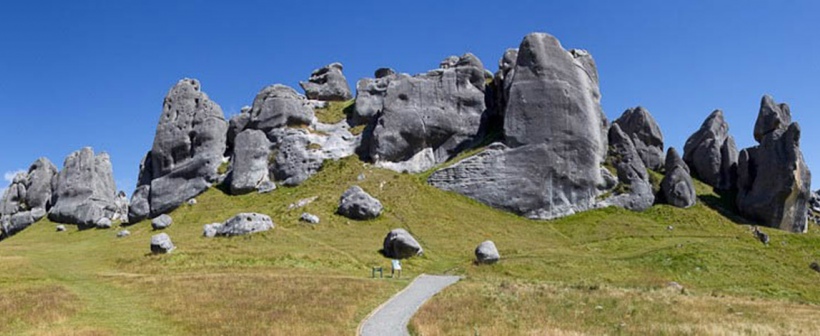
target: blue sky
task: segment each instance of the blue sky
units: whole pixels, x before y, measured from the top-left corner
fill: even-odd
[[[388,66],[402,72],[417,73],[437,67],[439,61],[448,55],[474,52],[492,72],[506,47],[517,47],[524,35],[537,30],[558,36],[565,48],[589,49],[599,66],[603,107],[611,121],[627,108],[643,104],[660,123],[667,145],[680,148],[713,109],[722,108],[740,148],[753,145],[752,131],[762,94],[767,93],[790,104],[794,119],[803,127],[802,149],[810,168],[815,169],[813,188],[820,186],[820,132],[820,80],[820,1],[653,1],[521,1],[511,4],[500,1],[366,1],[344,2],[296,1],[30,1],[3,1],[0,8],[0,174],[26,168],[37,158],[44,155],[61,167],[66,155],[86,145],[111,154],[117,186],[130,193],[135,185],[140,159],[151,147],[164,95],[180,77],[197,77],[210,97],[221,105],[227,117],[250,105],[255,94],[267,84],[281,83],[296,87],[316,68],[334,61],[342,62],[352,87],[359,78],[370,76],[376,68]]]

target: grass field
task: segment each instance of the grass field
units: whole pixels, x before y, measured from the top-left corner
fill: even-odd
[[[593,211],[554,221],[532,221],[489,208],[467,198],[425,185],[425,175],[400,174],[371,167],[352,158],[326,163],[321,172],[296,188],[280,188],[266,195],[230,196],[215,188],[197,197],[197,205],[183,206],[172,213],[174,224],[166,230],[178,248],[171,255],[149,255],[150,224],[146,221],[128,227],[132,236],[116,239],[116,230],[55,231],[55,224],[44,220],[0,244],[0,333],[44,335],[219,335],[223,334],[276,335],[353,334],[361,319],[420,273],[463,275],[467,278],[429,301],[411,322],[413,332],[425,335],[570,334],[817,334],[820,329],[820,275],[807,266],[820,258],[820,239],[815,226],[804,236],[766,229],[773,241],[768,247],[758,242],[718,196],[698,182],[699,204],[689,210],[658,205],[641,214],[612,208]],[[385,233],[396,227],[407,228],[425,248],[425,255],[404,262],[406,279],[370,279],[370,266],[390,264],[378,253]],[[245,210],[269,214],[277,225],[274,230],[249,237],[202,239],[202,225],[221,221]],[[353,183],[361,186],[384,203],[386,212],[374,221],[353,221],[334,214],[340,194]],[[504,259],[494,266],[477,266],[472,263],[474,246],[486,239],[494,240]],[[297,221],[303,210],[320,216],[321,224],[312,225]],[[316,201],[301,209],[287,210],[290,203],[318,195]],[[684,290],[667,288],[670,281],[678,282]]]

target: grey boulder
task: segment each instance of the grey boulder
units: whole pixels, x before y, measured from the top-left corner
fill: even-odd
[[[660,184],[661,192],[666,203],[679,208],[687,208],[693,206],[696,202],[697,196],[693,181],[689,173],[688,167],[678,154],[674,147],[670,147],[667,152],[665,163],[665,175]]]
[[[172,241],[167,233],[161,233],[151,236],[151,242],[150,249],[153,254],[165,254],[170,253],[176,248]]]
[[[689,167],[692,176],[719,190],[727,191],[735,188],[735,184],[737,172],[738,153],[734,139],[729,133],[729,126],[724,119],[723,112],[715,109],[702,124],[699,130],[690,136],[685,143],[683,159]]]
[[[117,233],[117,237],[120,238],[126,237],[131,235],[130,231],[123,229],[125,230],[122,230]]]
[[[481,264],[492,264],[498,262],[500,258],[499,252],[496,246],[492,240],[488,240],[481,243],[476,247],[475,251],[476,261]]]
[[[597,70],[591,56],[583,50],[566,51],[554,37],[543,33],[533,33],[526,36],[520,45],[515,65],[504,78],[505,96],[509,98],[504,108],[503,127],[505,143],[492,144],[480,153],[436,172],[430,176],[427,182],[441,189],[457,192],[494,207],[500,208],[534,219],[550,219],[565,216],[593,208],[604,181],[601,171],[601,165],[607,152],[606,119],[600,106]]]
[[[203,227],[203,236],[208,238],[212,238],[216,236],[223,225],[222,223],[213,223],[211,224],[205,224]]]
[[[25,203],[29,209],[38,208],[49,209],[51,205],[52,191],[52,180],[58,173],[57,167],[50,161],[43,157],[38,159],[29,167],[25,183],[26,191]]]
[[[646,168],[658,171],[664,166],[664,150],[663,136],[657,123],[648,110],[640,106],[628,109],[617,119],[613,123],[619,125],[622,131],[628,135],[632,141],[634,146]]]
[[[647,170],[637,151],[632,142],[631,138],[621,130],[619,124],[613,124],[609,131],[609,157],[617,172],[619,182],[624,184],[624,191],[614,195],[602,201],[600,206],[615,206],[635,211],[643,211],[651,207],[655,199]]]
[[[381,111],[371,133],[365,132],[366,138],[361,141],[368,148],[367,155],[375,162],[384,161],[399,162],[408,160],[427,148],[433,149],[436,164],[443,162],[472,145],[478,134],[482,116],[485,110],[485,84],[483,75],[484,67],[474,55],[468,53],[459,58],[450,66],[414,76],[402,74],[380,79],[389,83],[381,101],[382,106],[375,108]]]
[[[299,185],[317,172],[322,166],[324,158],[320,150],[309,147],[312,143],[307,132],[303,130],[290,129],[286,131],[279,145],[270,168],[272,174],[276,181],[281,181],[281,185],[290,186]]]
[[[416,239],[407,231],[399,228],[400,229],[395,229],[389,232],[384,239],[382,252],[385,257],[393,259],[404,259],[423,254],[423,249]]]
[[[366,220],[378,217],[381,213],[383,208],[381,202],[366,192],[358,186],[352,186],[344,192],[340,199],[339,206],[337,211],[339,214],[348,218],[359,220]]]
[[[341,63],[336,62],[313,71],[308,81],[304,81],[299,83],[305,92],[305,95],[310,99],[325,101],[344,101],[352,98],[350,88],[345,77],[342,72],[343,68]]]
[[[0,201],[0,215],[5,215],[10,216],[18,212],[25,210],[25,199],[27,195],[25,183],[26,177],[25,173],[19,173],[13,177],[12,182],[6,189],[3,195],[2,201]]]
[[[270,217],[266,215],[257,213],[240,213],[232,217],[216,229],[216,235],[221,236],[233,236],[246,235],[270,230],[274,228],[274,224]]]
[[[133,224],[150,216],[150,205],[149,201],[150,193],[150,185],[142,185],[137,187],[132,195],[129,206],[129,212],[128,214],[129,224]]]
[[[788,231],[802,233],[807,231],[807,216],[809,207],[811,174],[800,149],[800,140],[801,130],[797,123],[786,124],[791,118],[788,106],[784,104],[776,105],[768,95],[762,99],[760,111],[755,129],[755,138],[760,138],[759,145],[742,150],[739,159],[736,204],[741,215],[763,225]]]
[[[84,226],[94,226],[100,218],[111,218],[117,211],[117,206],[115,202],[116,190],[111,163],[108,154],[102,153],[96,155],[90,147],[86,147],[69,155],[65,160],[64,167],[55,178],[53,186],[54,193],[53,198],[54,203],[49,212],[48,217],[51,221]]]
[[[211,100],[201,89],[199,81],[185,78],[170,89],[164,100],[163,109],[156,131],[152,148],[143,163],[138,189],[150,184],[148,201],[150,205],[150,216],[156,216],[169,212],[209,188],[219,176],[217,171],[222,162],[223,155],[226,149],[226,134],[228,126],[220,106]],[[144,220],[145,216],[133,216],[133,221]],[[133,211],[134,215],[141,214]]]
[[[164,229],[170,226],[173,222],[173,221],[172,217],[166,214],[163,214],[151,220],[151,225],[154,230],[159,230]]]
[[[257,193],[262,194],[269,193],[275,190],[276,186],[274,182],[270,181],[262,181],[257,187]]]
[[[62,232],[66,231],[66,226],[61,224],[56,226],[56,231],[58,232]]]
[[[310,125],[315,118],[313,109],[309,107],[306,98],[287,86],[279,84],[275,84],[264,88],[257,94],[255,98],[249,114],[249,120],[244,129],[236,131],[240,132],[245,129],[256,129],[266,133],[271,141],[277,142],[273,135],[268,133],[274,130],[289,126],[301,126]]]
[[[307,223],[314,224],[318,224],[320,221],[319,217],[315,215],[308,213],[302,213],[300,217],[300,220]]]
[[[111,220],[111,219],[104,217],[99,219],[95,222],[95,227],[99,229],[106,229],[111,228],[113,224]]]
[[[269,180],[268,164],[270,152],[270,144],[264,132],[258,130],[248,129],[243,131],[236,137],[233,155],[232,170],[230,180],[230,194],[237,195],[243,194],[255,191],[260,184]]]

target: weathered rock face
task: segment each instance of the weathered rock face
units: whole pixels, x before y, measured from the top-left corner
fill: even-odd
[[[6,190],[3,195],[2,201],[0,201],[0,215],[6,216],[10,216],[18,212],[25,210],[25,201],[27,194],[26,185],[26,176],[24,173],[20,173],[13,178],[12,182]]]
[[[305,95],[310,99],[325,101],[343,101],[351,99],[352,95],[346,79],[342,72],[343,68],[342,63],[333,63],[313,71],[308,81],[298,83],[305,91]]]
[[[498,262],[500,258],[500,254],[493,241],[487,240],[478,245],[475,251],[476,261],[481,264],[492,264]]]
[[[300,217],[300,221],[301,221],[312,224],[317,224],[320,222],[320,218],[317,216],[313,214],[307,213],[302,213]]]
[[[384,110],[384,98],[387,92],[390,80],[398,76],[394,73],[389,73],[385,72],[379,77],[377,72],[376,79],[368,78],[360,79],[357,83],[357,93],[353,113],[350,117],[352,124],[364,124],[368,123],[377,117]]]
[[[619,125],[622,131],[629,136],[646,168],[658,171],[664,166],[664,151],[663,136],[657,123],[648,110],[640,106],[626,110],[618,119],[612,123]]]
[[[503,130],[504,109],[507,103],[507,90],[511,81],[507,79],[510,73],[515,66],[518,55],[518,49],[509,48],[505,51],[498,63],[498,69],[494,75],[492,81],[486,88],[487,113],[485,113],[483,124],[486,133],[501,133]]]
[[[128,217],[129,223],[133,224],[150,216],[150,205],[149,201],[150,193],[150,185],[142,185],[137,187],[132,196],[130,203]]]
[[[26,182],[26,194],[25,203],[29,209],[40,207],[40,208],[49,209],[51,205],[52,190],[51,183],[52,179],[57,175],[58,171],[56,167],[51,161],[43,157],[38,159],[29,167]]]
[[[478,133],[485,107],[483,66],[478,58],[469,53],[452,59],[441,69],[432,70],[427,73],[414,76],[403,74],[386,77],[375,81],[375,94],[360,92],[361,100],[365,101],[361,107],[357,105],[356,110],[368,110],[359,115],[366,116],[379,115],[371,133],[366,133],[370,138],[362,141],[369,145],[368,156],[374,161],[402,162],[408,160],[426,148],[432,148],[436,159],[436,163],[443,162],[472,144]],[[380,92],[378,84],[388,82],[385,90]],[[370,94],[370,98],[364,98],[366,94]],[[381,106],[375,106],[381,101]]]
[[[304,96],[299,95],[294,89],[284,85],[276,84],[266,87],[260,91],[255,98],[249,114],[249,121],[243,129],[255,129],[260,130],[267,134],[269,139],[274,142],[278,142],[273,135],[268,133],[273,130],[282,128],[286,126],[299,126],[310,125],[315,118],[313,110],[307,105],[307,101]]]
[[[114,182],[112,168],[109,156],[105,153],[95,154],[91,148],[86,147],[69,155],[65,160],[64,167],[55,178],[52,187],[54,191],[53,198],[54,203],[49,212],[48,217],[51,221],[84,226],[93,226],[101,218],[112,218],[117,211],[115,200],[117,190]]]
[[[594,62],[589,54],[581,50],[565,51],[554,37],[543,33],[534,33],[525,37],[520,47],[515,65],[505,79],[507,103],[504,116],[504,132],[506,144],[494,144],[486,148],[483,152],[433,174],[428,181],[438,188],[457,192],[492,206],[505,209],[530,218],[547,219],[564,216],[592,208],[604,182],[600,167],[607,150],[606,121],[599,103],[598,78]]]
[[[383,251],[384,256],[393,259],[404,259],[423,254],[423,249],[413,236],[404,229],[394,229],[388,233],[383,242]]]
[[[339,214],[352,219],[361,220],[366,220],[375,218],[379,216],[383,208],[381,202],[367,193],[361,188],[358,186],[353,186],[344,192],[340,199],[339,206],[337,211]]]
[[[280,180],[282,185],[293,186],[300,184],[316,173],[321,168],[324,159],[321,153],[318,149],[310,149],[311,141],[305,130],[287,130],[286,135],[282,138],[270,169],[272,174],[278,182]]]
[[[236,137],[230,181],[230,188],[231,194],[236,195],[252,192],[262,183],[269,180],[268,165],[271,145],[266,136],[262,131],[249,129],[242,132]]]
[[[619,124],[613,124],[609,131],[609,156],[617,171],[618,180],[625,185],[626,192],[616,194],[601,202],[601,206],[616,206],[635,211],[643,211],[651,207],[654,202],[654,195],[647,171],[630,137],[620,129]]]
[[[698,131],[691,135],[685,143],[683,159],[689,167],[691,175],[712,186],[719,190],[731,190],[736,187],[738,154],[734,139],[729,133],[729,126],[724,119],[723,112],[715,109],[703,123]]]
[[[171,88],[164,100],[163,111],[158,124],[152,149],[143,163],[138,189],[145,185],[150,185],[148,201],[151,216],[167,213],[182,204],[187,200],[205,191],[218,176],[217,170],[221,163],[226,147],[226,134],[228,126],[220,106],[214,102],[201,90],[199,81],[193,79],[183,79]],[[140,207],[136,211],[131,211],[132,221],[137,221],[145,218]],[[132,203],[139,203],[145,200],[132,198]],[[142,193],[135,192],[133,197],[143,197]]]
[[[153,254],[165,254],[170,253],[176,248],[171,240],[169,235],[165,233],[161,233],[153,236],[152,235],[150,249]]]
[[[670,147],[666,153],[665,168],[666,174],[661,182],[661,193],[667,203],[676,207],[685,208],[691,207],[696,203],[697,195],[687,166],[673,147]]]
[[[264,214],[252,213],[240,213],[235,216],[230,218],[226,222],[216,229],[216,235],[221,236],[233,236],[244,235],[271,230],[274,228],[274,224],[270,217]]]
[[[742,215],[763,225],[793,232],[807,232],[807,211],[809,207],[811,174],[803,158],[800,148],[800,126],[796,123],[786,123],[791,121],[789,108],[786,104],[775,105],[771,97],[765,96],[761,103],[761,107],[755,129],[755,139],[759,138],[759,145],[741,150],[738,166],[738,185],[737,203],[738,209]]]
[[[124,191],[120,190],[117,194],[115,198],[115,203],[117,210],[112,219],[115,220],[119,220],[126,223],[128,222],[129,207],[130,203]]]

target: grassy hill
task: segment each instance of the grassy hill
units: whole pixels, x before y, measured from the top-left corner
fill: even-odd
[[[159,334],[334,335],[354,333],[361,319],[420,273],[461,274],[466,278],[426,304],[410,323],[417,334],[690,334],[779,334],[820,332],[820,275],[807,266],[820,258],[820,236],[814,226],[805,236],[766,229],[773,241],[768,247],[755,240],[750,231],[704,184],[696,183],[701,202],[690,210],[658,205],[641,214],[613,208],[591,211],[554,221],[531,221],[425,185],[425,175],[401,174],[371,167],[353,158],[326,163],[321,172],[297,188],[280,188],[266,195],[230,196],[215,188],[197,197],[198,203],[173,211],[174,224],[166,231],[179,248],[170,255],[149,255],[150,224],[146,221],[128,227],[131,237],[116,238],[117,229],[55,232],[55,224],[44,220],[0,244],[0,334],[155,335]],[[370,266],[390,264],[378,253],[385,233],[396,227],[407,228],[425,248],[424,256],[405,261],[405,279],[371,279]],[[249,237],[202,239],[202,225],[221,221],[244,210],[269,214],[277,225],[274,230]],[[385,214],[373,221],[354,221],[334,214],[341,192],[357,183],[385,204]],[[504,259],[492,267],[472,264],[475,245],[486,239],[494,240]],[[320,216],[322,222],[316,226],[297,221],[303,210]],[[287,210],[290,203],[317,195],[317,200],[303,209]],[[670,281],[678,282],[684,289],[669,289]]]

